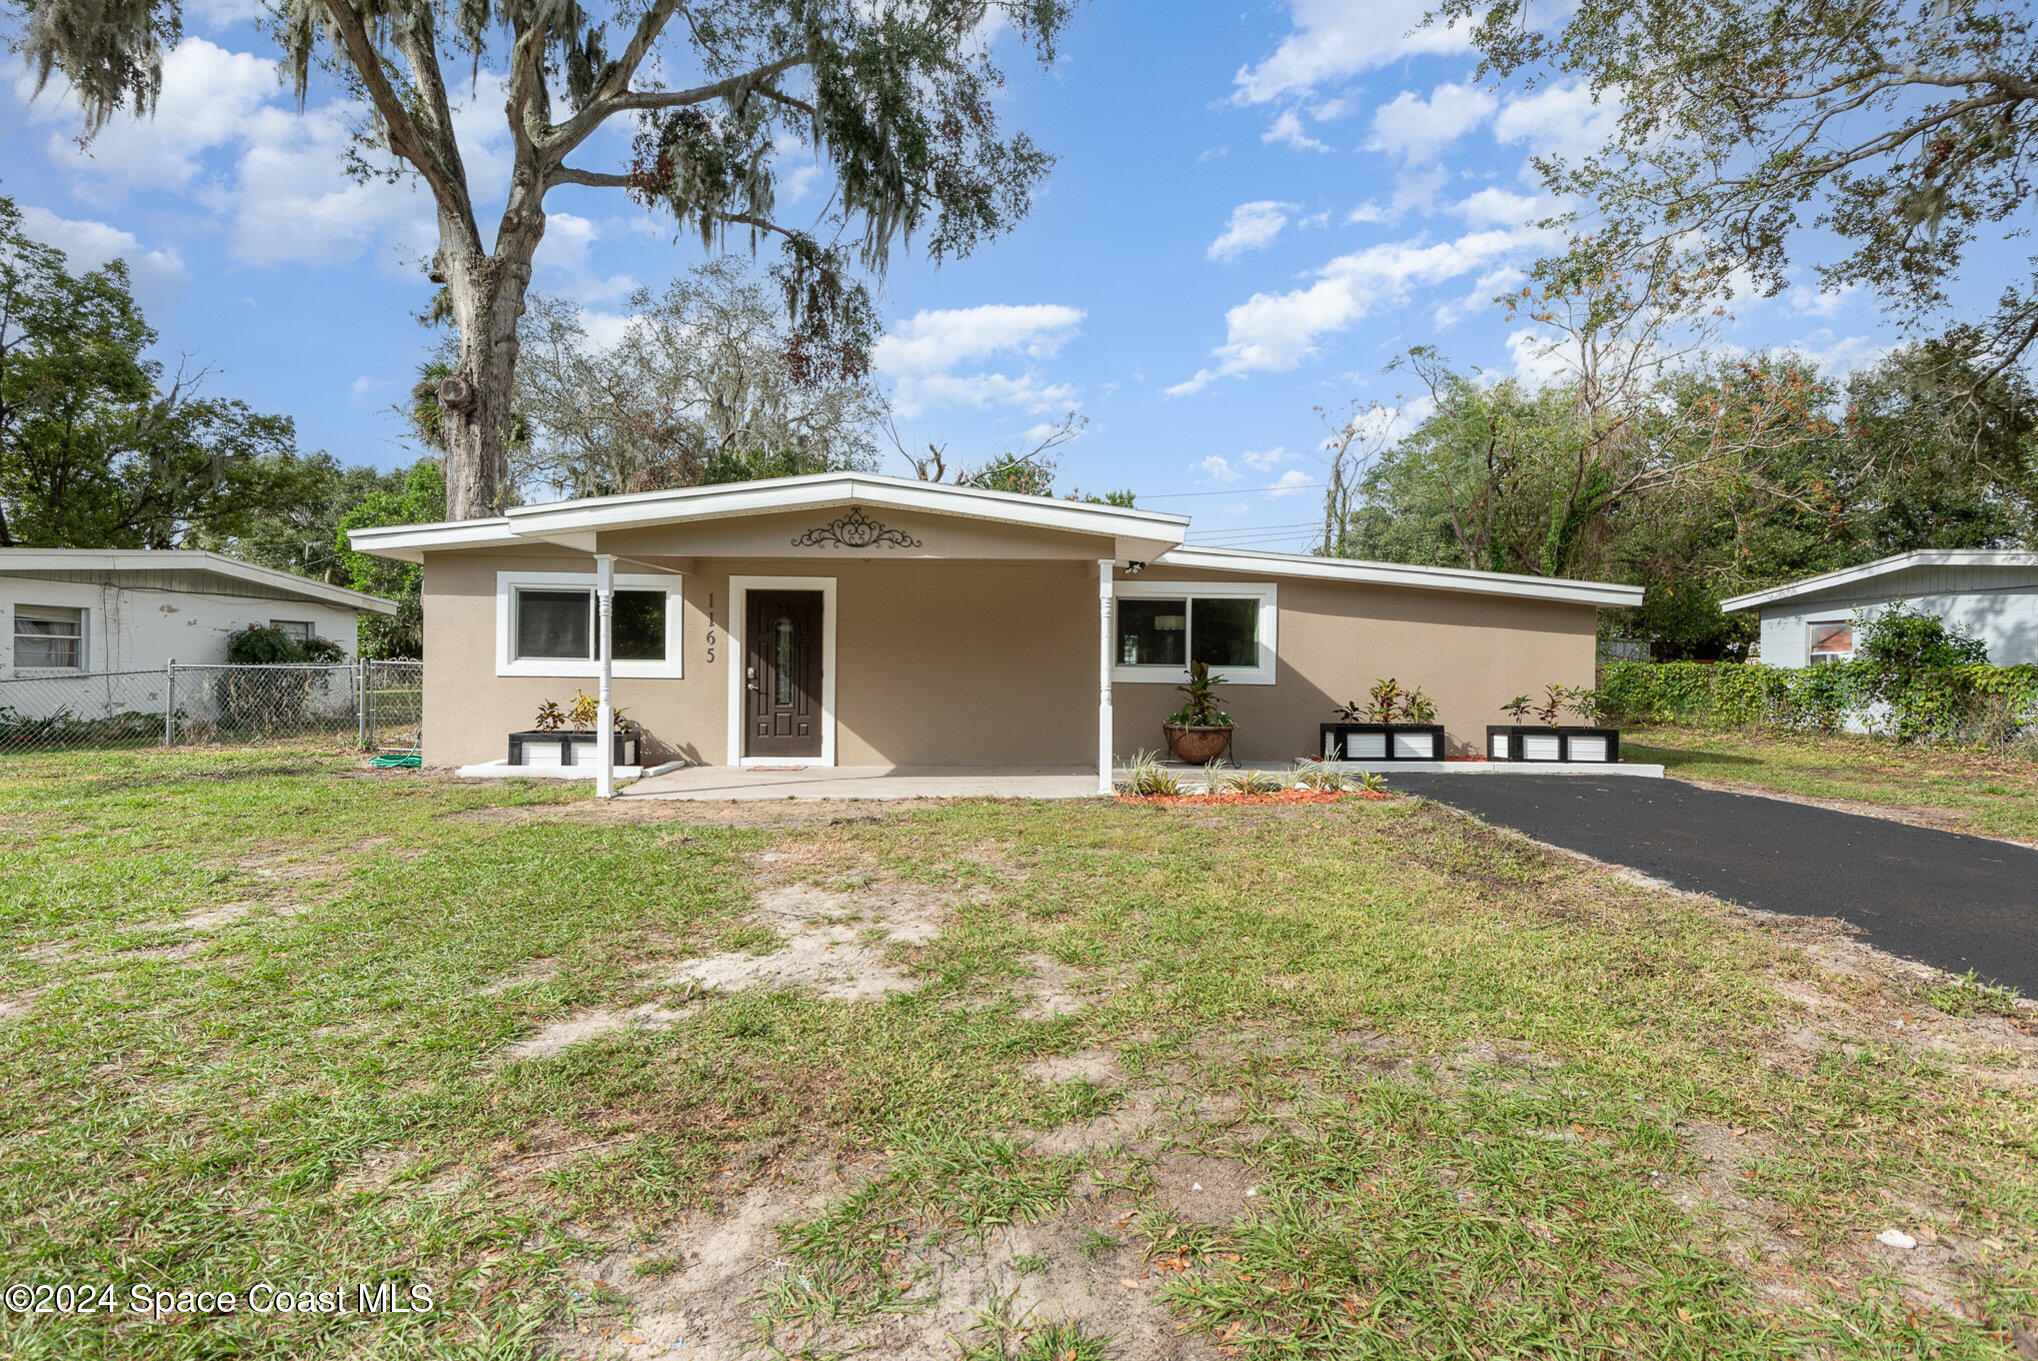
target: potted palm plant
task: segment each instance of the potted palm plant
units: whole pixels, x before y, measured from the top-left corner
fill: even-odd
[[[596,735],[593,730],[600,709],[597,698],[578,692],[565,707],[549,699],[540,706],[531,729],[509,735],[509,761],[511,765],[535,766],[590,766],[596,764]],[[637,766],[639,741],[632,720],[625,718],[622,707],[612,710],[612,765]]]
[[[1183,707],[1163,723],[1164,738],[1174,759],[1190,764],[1202,765],[1222,757],[1229,749],[1234,728],[1233,720],[1217,706],[1216,688],[1225,682],[1223,676],[1213,676],[1206,662],[1191,662],[1188,683],[1177,687],[1186,697]]]
[[[1364,704],[1355,700],[1340,706],[1335,720],[1320,725],[1320,745],[1325,760],[1442,760],[1444,753],[1444,728],[1435,722],[1435,704],[1418,686],[1404,690],[1395,678],[1376,679]]]

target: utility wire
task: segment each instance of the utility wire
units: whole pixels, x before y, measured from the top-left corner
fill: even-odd
[[[1267,486],[1216,490],[1167,493],[1135,493],[1135,501],[1250,494],[1262,492],[1320,489],[1324,484],[1319,481],[1300,484],[1271,484]]]

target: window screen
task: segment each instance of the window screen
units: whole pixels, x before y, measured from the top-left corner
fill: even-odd
[[[515,654],[522,658],[551,658],[584,659],[592,657],[591,636],[592,592],[584,590],[521,589],[517,593],[516,641]]]
[[[619,660],[664,660],[666,653],[666,592],[660,591],[618,589],[614,594],[611,623],[612,656]]]
[[[1119,664],[1183,666],[1188,656],[1188,601],[1180,599],[1147,599],[1131,598],[1118,601]]]
[[[83,610],[75,608],[23,605],[14,606],[13,664],[18,668],[47,669],[83,669]]]
[[[1208,663],[1212,668],[1257,666],[1259,662],[1258,633],[1260,602],[1255,599],[1223,598],[1197,598],[1191,601],[1190,660]]]

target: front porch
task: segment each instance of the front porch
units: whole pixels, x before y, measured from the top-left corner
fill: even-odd
[[[867,799],[983,798],[1058,799],[1098,796],[1098,772],[1090,767],[997,767],[975,768],[896,766],[717,766],[699,765],[646,776],[618,789],[617,798],[670,800]]]

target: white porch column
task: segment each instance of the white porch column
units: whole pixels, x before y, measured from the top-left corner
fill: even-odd
[[[597,585],[598,625],[598,706],[596,724],[596,793],[599,798],[608,799],[614,796],[612,676],[612,625],[614,556],[598,552],[595,556]]]
[[[1112,650],[1113,616],[1113,581],[1114,561],[1106,559],[1098,561],[1100,669],[1099,673],[1098,754],[1099,794],[1110,795],[1113,791],[1114,758],[1113,751]]]

